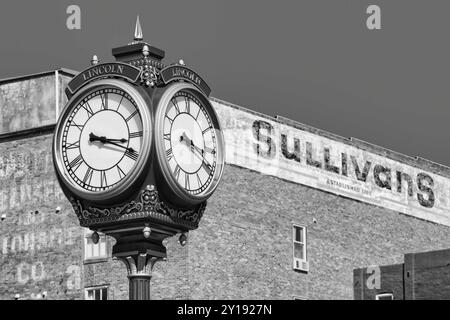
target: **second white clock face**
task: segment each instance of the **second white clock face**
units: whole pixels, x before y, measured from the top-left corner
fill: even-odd
[[[193,95],[184,91],[180,91],[173,96],[166,109],[163,125],[165,154],[172,175],[180,186],[190,194],[197,195],[205,191],[211,185],[217,166],[217,143],[215,130],[208,112],[198,99]]]
[[[118,88],[103,88],[94,90],[73,106],[63,128],[61,151],[64,166],[71,180],[82,189],[93,192],[104,191],[114,186],[124,179],[132,170],[139,158],[143,139],[143,125],[141,115],[135,102],[129,94]]]

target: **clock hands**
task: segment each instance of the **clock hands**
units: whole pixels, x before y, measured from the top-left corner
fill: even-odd
[[[212,168],[211,164],[205,159],[204,155],[205,151],[202,149],[196,146],[192,140],[187,136],[185,132],[184,131],[181,137],[180,135],[180,142],[185,142],[187,146],[190,146],[190,150],[201,160],[202,160],[202,165],[205,169],[208,174],[211,172]]]
[[[123,138],[121,139],[113,139],[107,138],[104,136],[100,136],[100,137],[92,133],[90,133],[89,137],[89,141],[92,142],[98,141],[103,143],[104,144],[108,143],[119,147],[125,149],[130,152],[134,153],[136,151],[132,148],[126,147],[115,142],[119,142],[124,143],[129,141]]]
[[[189,145],[191,150],[194,150],[201,154],[203,161],[204,150],[195,145],[193,141],[187,136],[185,132],[184,131],[182,136],[180,136],[180,142],[186,141],[186,145]]]
[[[107,143],[111,144],[124,149],[132,153],[135,153],[135,150],[134,149],[130,147],[126,147],[121,145],[114,142],[108,141]]]
[[[100,136],[100,137],[90,132],[89,139],[90,142],[99,141],[103,143],[114,142],[119,142],[124,143],[128,141],[129,140],[123,139],[125,138],[119,139],[113,139],[107,138],[104,136]]]

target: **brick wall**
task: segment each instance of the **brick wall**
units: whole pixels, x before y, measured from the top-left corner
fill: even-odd
[[[166,240],[168,259],[155,265],[151,290],[153,299],[259,299],[291,299],[295,296],[311,299],[353,299],[353,269],[370,265],[402,264],[404,253],[441,249],[447,247],[450,239],[448,227],[421,220],[392,211],[286,181],[232,165],[226,165],[222,183],[209,201],[207,209],[198,229],[189,233],[187,246],[181,247],[176,236]],[[83,286],[110,285],[109,298],[126,300],[128,288],[125,265],[113,260],[96,264],[83,264],[83,233],[70,206],[58,189],[51,162],[51,135],[38,137],[1,143],[0,181],[1,213],[7,213],[7,219],[0,223],[2,249],[7,238],[6,251],[1,252],[0,299],[11,299],[16,292],[29,298],[45,290],[51,299],[83,298]],[[292,268],[292,223],[308,226],[308,254],[310,265],[310,273],[295,272]],[[10,239],[15,237],[30,238],[33,233],[41,243],[36,239],[34,251],[24,248],[25,239],[11,251]],[[40,265],[45,268],[45,276],[40,279]],[[62,207],[59,214],[54,213],[57,206]],[[30,215],[37,210],[39,214]]]
[[[401,263],[405,253],[445,248],[449,241],[448,227],[442,226],[414,218],[389,210],[348,199],[233,166],[226,166],[223,182],[210,200],[199,229],[192,232],[189,238],[190,277],[192,282],[192,298],[228,298],[243,299],[258,298],[291,299],[294,295],[311,299],[353,299],[353,269],[362,266]],[[310,263],[310,271],[307,275],[292,270],[292,222],[308,226],[308,255]]]
[[[406,254],[404,261],[404,267],[405,271],[404,275],[405,283],[405,299],[450,299],[450,250],[441,250],[439,251],[414,253]]]
[[[0,214],[7,216],[0,224],[0,299],[11,299],[18,293],[25,299],[38,298],[42,292],[47,291],[48,297],[52,299],[71,299],[80,297],[82,282],[82,229],[79,225],[72,208],[61,192],[54,173],[51,156],[51,135],[25,139],[0,144]]]

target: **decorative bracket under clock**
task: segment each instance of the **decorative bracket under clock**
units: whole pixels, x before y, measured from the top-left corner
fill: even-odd
[[[139,201],[131,201],[121,206],[109,208],[100,208],[92,206],[84,207],[81,202],[73,197],[69,199],[80,222],[81,226],[86,227],[91,227],[96,225],[105,224],[121,221],[145,218],[151,218],[180,225],[189,229],[196,229],[205,210],[206,206],[206,201],[199,205],[197,209],[186,210],[175,208],[160,200],[158,192],[153,185],[148,185],[140,194]]]

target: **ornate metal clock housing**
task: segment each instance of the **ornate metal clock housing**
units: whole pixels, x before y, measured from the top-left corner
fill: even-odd
[[[152,115],[148,107],[145,95],[137,87],[123,81],[115,79],[101,79],[93,82],[85,86],[72,97],[61,114],[55,133],[54,146],[54,154],[56,167],[60,180],[69,191],[79,198],[95,202],[102,202],[122,197],[131,191],[149,160],[152,141]]]
[[[163,91],[156,107],[155,124],[155,143],[157,159],[160,169],[160,176],[166,183],[168,188],[164,189],[170,199],[182,205],[200,203],[206,200],[214,191],[218,185],[224,166],[224,143],[223,136],[216,113],[208,99],[197,87],[190,83],[178,82],[170,85]]]
[[[66,91],[69,100],[61,114],[56,127],[53,145],[53,156],[56,173],[63,190],[73,207],[81,225],[116,238],[112,254],[126,264],[130,281],[130,298],[147,299],[150,294],[149,285],[151,268],[155,262],[166,257],[165,238],[181,233],[180,244],[186,244],[186,232],[197,228],[206,207],[206,201],[217,187],[224,168],[224,141],[217,116],[208,98],[211,90],[204,80],[181,62],[167,66],[163,65],[164,51],[143,42],[140,23],[137,19],[134,42],[111,50],[117,62],[99,64],[95,55],[91,62],[92,66],[81,72],[69,82]]]

